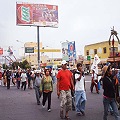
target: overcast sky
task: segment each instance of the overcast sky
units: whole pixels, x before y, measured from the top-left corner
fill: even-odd
[[[110,31],[113,26],[114,26],[116,31],[120,33],[120,0],[24,0],[20,2],[23,2],[45,4],[58,5],[58,11],[59,27],[57,28],[45,28],[40,27],[40,41],[42,41],[43,45],[44,46],[48,46],[52,48],[61,48],[61,43],[59,42],[65,42],[66,40],[71,41],[75,41],[76,45],[76,49],[78,54],[83,54],[84,48],[85,45],[108,40],[110,35]],[[37,29],[36,27],[32,27],[26,26],[28,27],[18,26],[16,24],[16,0],[1,0],[0,9],[0,46],[4,48],[8,46],[13,46],[14,51],[15,49],[17,52],[19,48],[23,47],[23,43],[28,42],[37,42]],[[16,42],[16,40],[22,41],[20,43]],[[119,38],[120,34],[118,34]],[[54,58],[54,53],[53,56]]]

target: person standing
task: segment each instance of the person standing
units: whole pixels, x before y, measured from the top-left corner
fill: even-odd
[[[81,115],[81,112],[84,117],[85,113],[85,104],[87,99],[86,99],[85,84],[85,78],[84,74],[82,70],[82,65],[83,64],[79,63],[77,65],[77,71],[75,73],[75,78],[76,82],[75,87],[75,97],[76,109],[77,115]]]
[[[104,111],[103,120],[107,120],[108,112],[109,105],[111,105],[115,119],[116,120],[120,120],[120,117],[118,109],[115,98],[115,91],[116,93],[115,88],[115,83],[114,76],[112,76],[112,70],[110,64],[109,66],[105,65],[102,70],[103,72],[102,80],[103,84],[103,99]]]
[[[70,118],[68,114],[72,107],[72,101],[71,90],[74,90],[73,79],[72,73],[71,71],[67,69],[67,63],[64,59],[61,63],[62,65],[62,69],[58,71],[57,78],[57,95],[62,97],[61,98],[60,108],[61,106],[60,111],[60,118],[63,119],[64,117],[64,109],[65,111],[65,118],[66,120],[70,120]]]
[[[40,91],[40,85],[42,80],[42,76],[40,72],[41,71],[36,71],[34,81],[34,86],[35,92],[37,103],[37,105],[40,105],[40,98],[42,93]]]
[[[91,86],[90,89],[92,93],[93,91],[93,89],[94,85],[96,89],[96,93],[98,93],[99,95],[98,84],[98,78],[97,73],[96,75],[94,68],[92,71],[92,77]]]
[[[22,81],[21,89],[25,89],[23,90],[25,91],[26,90],[26,86],[27,76],[25,70],[23,70],[21,74],[21,83]],[[25,88],[23,88],[23,87],[24,87]]]
[[[47,106],[48,112],[51,112],[51,96],[53,89],[52,77],[50,75],[50,70],[49,69],[45,69],[44,73],[45,71],[45,74],[42,79],[42,81],[40,87],[40,91],[43,92],[43,96],[42,107],[45,108],[45,104],[47,99],[48,99],[48,108]]]

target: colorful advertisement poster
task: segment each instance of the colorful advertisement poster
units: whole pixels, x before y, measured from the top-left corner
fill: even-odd
[[[68,42],[63,42],[62,45],[62,60],[64,60],[69,61],[68,50]]]
[[[0,48],[0,55],[3,55],[3,48]]]
[[[69,42],[68,45],[68,51],[69,61],[75,61],[76,57],[76,52],[75,45],[75,41],[71,42]]]
[[[58,27],[58,6],[54,5],[40,4],[32,4],[24,3],[20,2],[22,3],[16,3],[16,21],[17,25],[26,25],[33,26],[31,25],[35,26],[48,27]]]

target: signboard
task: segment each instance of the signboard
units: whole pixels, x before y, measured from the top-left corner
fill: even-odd
[[[68,42],[63,42],[62,45],[62,60],[64,60],[69,61],[68,50]]]
[[[91,56],[87,56],[87,60],[91,61],[89,60],[91,60]]]
[[[61,52],[61,50],[59,49],[40,49],[40,52]],[[38,52],[37,48],[34,52]]]
[[[0,48],[0,55],[3,55],[3,48]]]
[[[71,42],[69,42],[68,45],[68,51],[69,61],[74,61],[76,58],[76,52],[75,45],[75,41]]]
[[[54,5],[42,4],[31,4],[27,3],[17,2],[16,5],[16,14],[17,12],[16,19],[17,25],[26,25],[33,26],[31,25],[35,26],[48,27],[58,27],[58,6]]]
[[[25,53],[34,53],[34,47],[25,47]]]

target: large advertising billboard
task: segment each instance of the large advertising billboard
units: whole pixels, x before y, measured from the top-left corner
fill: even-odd
[[[58,6],[54,5],[42,4],[31,4],[27,3],[17,2],[16,5],[16,24],[19,25],[37,26],[46,27],[58,27]]]
[[[74,60],[75,62],[76,56],[76,50],[75,45],[75,41],[71,42],[69,42],[68,45],[68,51],[69,61],[73,62]]]

